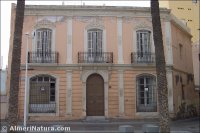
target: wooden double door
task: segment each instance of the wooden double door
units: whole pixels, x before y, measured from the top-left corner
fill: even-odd
[[[104,116],[104,81],[102,77],[98,74],[93,74],[89,76],[87,80],[86,87],[86,115],[89,116]]]

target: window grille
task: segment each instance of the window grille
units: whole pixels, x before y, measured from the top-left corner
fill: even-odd
[[[145,76],[141,76],[137,77],[137,112],[156,112],[157,110],[157,94],[155,77],[153,76],[147,75],[143,75]]]
[[[30,94],[29,105],[29,112],[32,113],[55,113],[56,111],[56,99],[55,101],[56,96],[56,92],[55,90],[56,86],[56,82],[55,78],[52,77],[47,75],[38,75],[40,76],[36,76],[30,79],[30,89],[29,96]]]

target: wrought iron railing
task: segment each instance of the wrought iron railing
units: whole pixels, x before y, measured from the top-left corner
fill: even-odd
[[[28,52],[28,63],[58,63],[58,59],[59,55],[58,52]]]
[[[141,52],[132,52],[131,55],[131,63],[137,63],[135,64],[144,63],[148,63],[146,64],[150,63],[148,64],[152,63],[155,63],[155,53],[147,52],[149,53]]]
[[[113,53],[111,52],[78,52],[78,63],[113,63]]]

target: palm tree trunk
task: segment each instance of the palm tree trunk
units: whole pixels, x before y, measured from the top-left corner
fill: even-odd
[[[154,42],[155,46],[156,64],[157,81],[158,93],[159,114],[160,128],[160,132],[163,133],[169,133],[170,131],[169,124],[169,120],[168,103],[168,92],[167,85],[166,72],[165,65],[166,67],[165,60],[163,44],[162,34],[160,18],[159,4],[158,0],[151,0],[151,13],[152,17],[153,33]]]
[[[12,57],[11,66],[11,70],[10,87],[9,101],[8,118],[8,122],[9,126],[16,126],[18,121],[18,102],[19,84],[20,66],[21,54],[21,50],[22,34],[23,26],[24,16],[25,0],[17,0],[16,14],[15,21],[13,44]]]

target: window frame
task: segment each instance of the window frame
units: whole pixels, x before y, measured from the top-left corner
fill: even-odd
[[[143,74],[136,77],[136,112],[157,112],[157,96],[156,81],[156,77],[153,75],[147,74]],[[141,89],[140,86],[141,85],[145,86],[143,87],[144,91],[143,89],[144,99],[144,104],[139,103],[141,102],[141,97],[140,95],[142,91],[139,89]],[[145,92],[145,88],[148,88],[148,91],[152,94],[151,96],[147,96]],[[151,80],[151,82],[150,80],[147,87],[147,84],[146,80],[147,78]],[[144,83],[142,84],[140,84],[140,79],[143,79],[144,81]],[[147,97],[150,100],[152,100],[152,102],[149,102],[147,105]],[[145,99],[146,97],[146,101]],[[149,84],[150,83],[152,84]]]
[[[44,53],[47,52],[51,52],[52,50],[52,46],[53,34],[53,30],[48,28],[40,28],[36,30],[36,52],[40,52]],[[38,36],[39,34],[39,38]],[[42,48],[39,48],[40,47]],[[39,49],[41,50],[38,50]]]
[[[30,105],[33,104],[39,105],[44,104],[45,106],[50,105],[49,107],[51,108],[51,105],[54,104],[56,104],[52,106],[54,106],[54,112],[51,112],[49,109],[49,112],[36,111],[36,113],[35,111],[31,112],[30,111],[27,113],[32,114],[34,115],[34,114],[38,115],[39,114],[46,114],[50,115],[53,114],[57,114],[58,112],[57,106],[59,105],[58,100],[57,102],[57,97],[60,97],[58,96],[57,85],[57,78],[54,77],[50,75],[46,74],[40,74],[35,76],[34,76],[30,78],[29,79],[29,84],[30,82],[29,92],[28,97],[29,95],[29,103],[28,101],[29,106],[28,106],[30,109]],[[31,103],[31,93],[30,95],[31,89],[35,89],[33,88],[31,88],[31,84],[49,84],[48,94],[47,94],[48,99],[48,103],[42,103],[44,102],[38,103]],[[54,99],[55,100],[51,101],[51,88],[52,90],[51,86],[52,82],[54,85]],[[45,80],[46,77],[48,77],[48,81]],[[40,81],[39,82],[39,77],[42,80]],[[40,89],[43,87],[39,85]],[[47,106],[46,108],[48,108]],[[44,110],[46,110],[45,108]]]
[[[88,29],[87,32],[87,51],[93,53],[99,53],[103,52],[103,31],[102,29],[94,28],[90,28],[92,29]],[[96,40],[96,44],[93,44],[93,42],[95,42]],[[101,39],[97,37],[100,36],[101,36]],[[96,38],[92,38],[95,37],[96,34]]]

